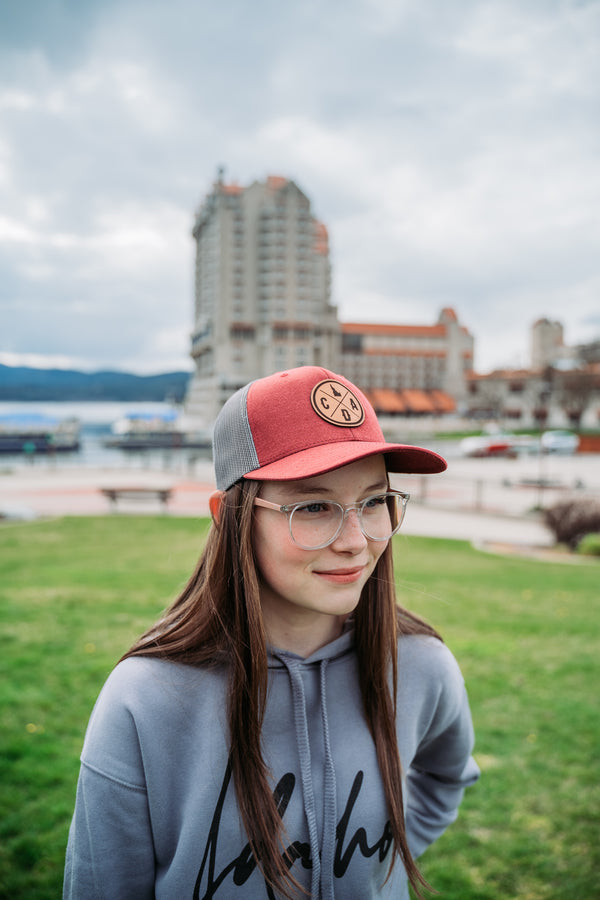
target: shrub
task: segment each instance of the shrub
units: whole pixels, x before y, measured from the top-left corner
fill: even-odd
[[[591,533],[584,536],[577,546],[577,552],[584,555],[600,557],[600,533]]]
[[[587,535],[600,532],[600,501],[589,499],[587,500],[575,500],[559,503],[545,510],[544,515],[545,524],[553,533],[557,542],[567,544],[570,549],[575,549],[583,538]]]

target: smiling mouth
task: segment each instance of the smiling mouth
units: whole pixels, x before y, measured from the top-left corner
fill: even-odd
[[[334,583],[351,583],[359,580],[365,570],[365,566],[361,566],[352,568],[329,570],[317,570],[313,573],[318,576]]]

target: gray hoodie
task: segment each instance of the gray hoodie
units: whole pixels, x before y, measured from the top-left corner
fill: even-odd
[[[270,900],[277,896],[268,888],[251,854],[240,821],[228,765],[227,674],[143,657],[122,661],[109,676],[93,711],[84,743],[76,804],[67,847],[64,898],[120,900]],[[409,899],[406,876],[399,861],[386,884],[392,849],[384,793],[374,746],[362,709],[352,630],[306,659],[272,648],[269,659],[269,691],[263,731],[264,752],[294,862],[293,873],[315,900]],[[400,638],[397,731],[405,784],[405,806],[409,847],[418,857],[456,817],[465,787],[475,782],[479,772],[471,756],[474,735],[462,676],[448,647],[431,637]]]

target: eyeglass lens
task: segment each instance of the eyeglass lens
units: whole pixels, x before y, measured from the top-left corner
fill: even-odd
[[[334,540],[343,522],[345,514],[344,507],[333,501],[312,501],[296,506],[290,516],[290,528],[293,540],[299,545],[308,549],[318,548],[327,544]],[[362,530],[366,537],[375,540],[388,540],[397,529],[404,513],[404,504],[400,495],[385,493],[367,498],[356,510]]]

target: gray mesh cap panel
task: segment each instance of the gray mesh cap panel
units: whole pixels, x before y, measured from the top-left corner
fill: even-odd
[[[230,397],[224,405],[215,422],[213,437],[213,456],[217,489],[226,490],[247,473],[258,468],[259,463],[247,415],[247,395],[251,385],[247,385]]]

